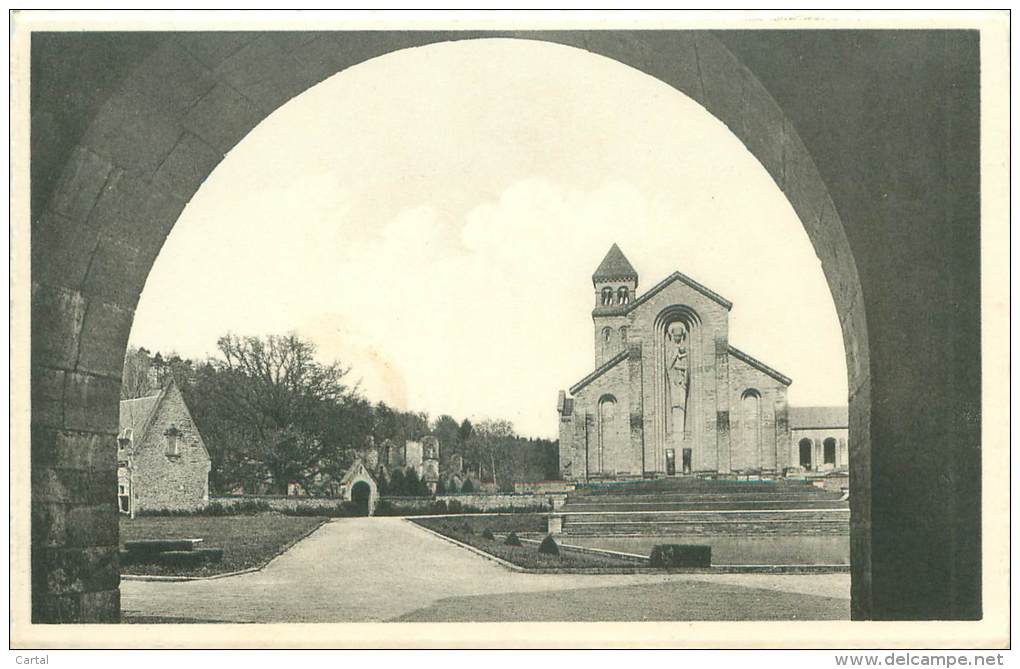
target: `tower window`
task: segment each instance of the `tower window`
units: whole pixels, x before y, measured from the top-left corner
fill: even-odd
[[[629,291],[627,287],[621,287],[618,289],[617,298],[618,304],[623,305],[628,304],[630,300],[630,296]]]
[[[607,287],[602,289],[601,296],[601,304],[604,306],[613,305],[613,292],[612,288]]]

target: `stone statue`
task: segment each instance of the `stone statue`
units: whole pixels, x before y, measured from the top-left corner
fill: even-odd
[[[680,322],[676,322],[667,327],[666,348],[667,400],[670,411],[672,430],[674,434],[679,434],[682,439],[686,425],[686,414],[690,375],[690,358],[688,344],[688,332],[686,326]]]

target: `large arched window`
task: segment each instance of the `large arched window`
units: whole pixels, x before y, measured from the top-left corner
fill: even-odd
[[[598,460],[597,466],[600,471],[605,471],[605,454],[614,433],[616,416],[616,400],[614,396],[610,395],[604,395],[599,401],[599,405],[598,409],[599,415],[598,435],[599,439]]]
[[[623,305],[628,304],[630,300],[630,296],[629,291],[627,287],[619,287],[617,294],[617,300],[618,304]]]
[[[748,464],[759,467],[761,466],[760,457],[760,432],[760,393],[754,389],[747,389],[741,395],[741,418],[744,446]]]
[[[619,331],[620,335],[620,340],[621,344],[626,344],[628,336],[628,326],[622,326]]]
[[[824,464],[829,464],[836,465],[836,440],[830,436],[823,441],[823,460]]]
[[[808,438],[802,438],[799,443],[799,467],[806,469],[811,469],[812,455],[812,441]]]
[[[604,287],[601,292],[601,304],[604,306],[608,306],[613,304],[613,290],[609,287]]]
[[[603,327],[601,334],[601,344],[603,353],[607,353],[611,350],[612,338],[612,328],[608,327]]]

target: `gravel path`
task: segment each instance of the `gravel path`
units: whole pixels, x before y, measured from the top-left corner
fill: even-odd
[[[124,620],[172,620],[242,622],[372,622],[392,620],[651,620],[817,618],[849,618],[849,574],[800,575],[592,575],[526,574],[514,572],[432,535],[412,523],[394,517],[332,520],[257,573],[205,581],[175,582],[123,581],[121,587]]]

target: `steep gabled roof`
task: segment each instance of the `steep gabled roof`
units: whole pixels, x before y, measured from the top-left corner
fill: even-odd
[[[360,459],[355,461],[342,478],[340,483],[343,485],[352,483],[356,479],[366,478],[375,481],[374,477],[371,474]]]
[[[172,378],[169,383],[157,394],[141,398],[120,401],[119,426],[119,433],[122,434],[126,428],[132,429],[132,447],[143,444],[147,436],[148,431],[165,399],[173,392],[179,397],[185,413],[199,434],[199,444],[208,458],[209,454],[200,433],[178,387]]]
[[[130,429],[132,433],[131,437],[134,443],[140,443],[143,439],[153,416],[162,399],[165,395],[166,388],[153,395],[121,401],[119,407],[119,433],[123,434],[125,430]]]
[[[576,384],[570,388],[570,394],[575,395],[579,391],[619,363],[629,357],[629,349],[625,349],[608,360],[582,379]]]
[[[788,418],[791,429],[828,428],[848,428],[848,406],[827,406],[799,407],[789,406],[788,411]]]
[[[614,243],[592,276],[593,283],[623,279],[632,279],[636,282],[638,278],[637,272],[616,243]]]
[[[792,380],[781,373],[749,355],[737,349],[731,345],[729,347],[729,353],[738,359],[748,364],[754,368],[777,380],[787,386],[791,384]]]

